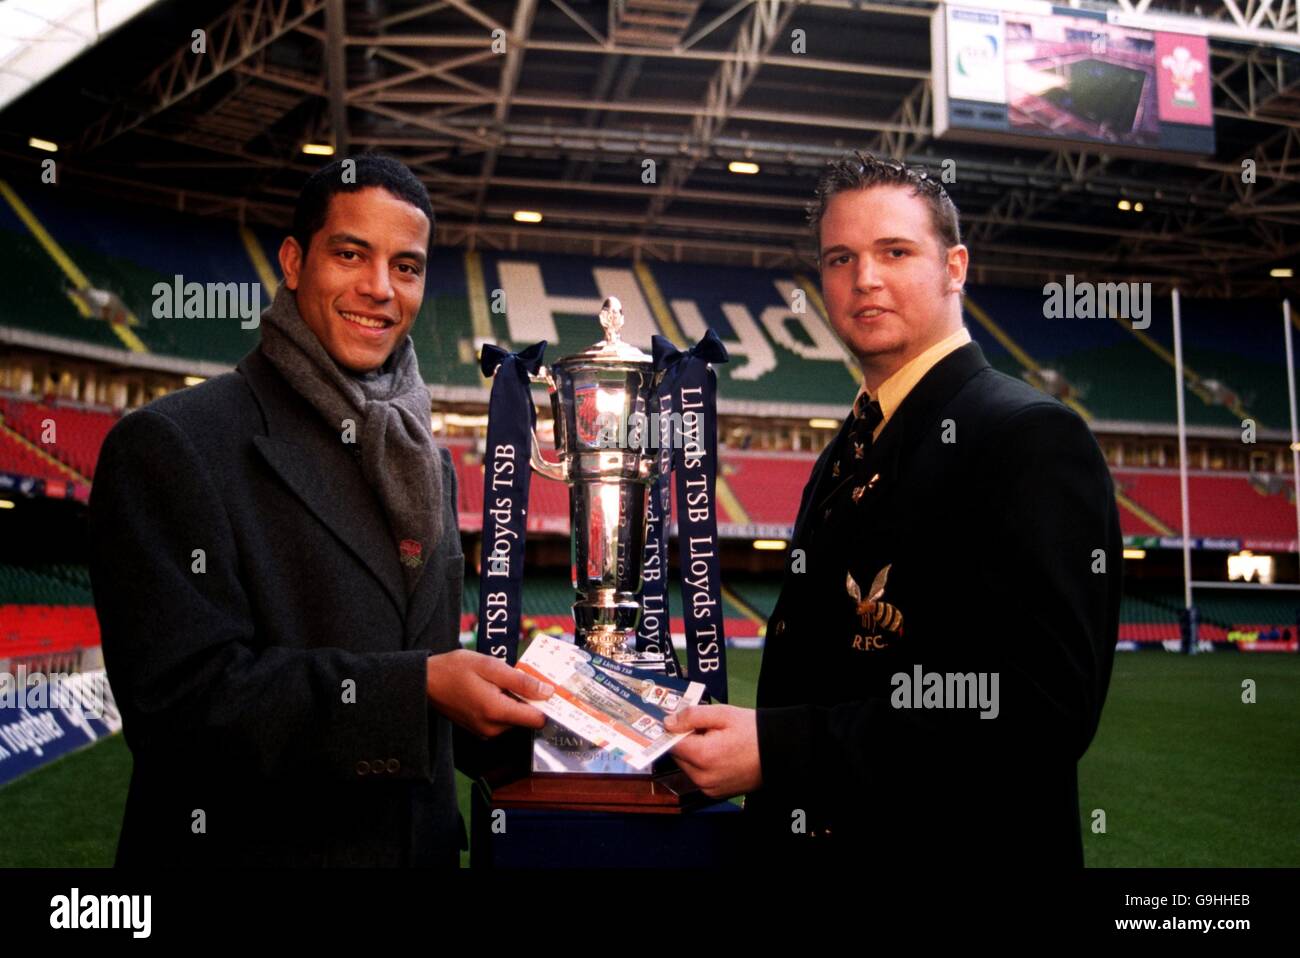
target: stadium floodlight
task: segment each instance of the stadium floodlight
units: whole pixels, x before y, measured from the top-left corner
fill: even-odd
[[[749,175],[757,174],[760,169],[759,164],[745,161],[731,161],[728,165],[728,169],[730,173]]]
[[[1139,201],[1134,203],[1134,211],[1139,213],[1144,211],[1144,204]]]
[[[0,499],[0,509],[11,509],[15,508],[15,504],[12,500],[4,499]]]
[[[818,429],[837,429],[841,423],[837,420],[829,418],[812,418],[808,420],[808,424],[811,428]]]
[[[1125,199],[1122,199],[1118,201],[1117,205],[1120,210],[1127,211],[1131,209],[1131,204],[1129,200]]]
[[[538,211],[518,210],[513,213],[513,219],[518,222],[529,223],[540,223],[544,216]]]
[[[29,139],[28,145],[32,148],[48,152],[57,152],[59,146],[55,142],[32,136]]]
[[[755,539],[752,544],[754,549],[762,551],[779,551],[784,550],[787,546],[786,540],[780,539]]]
[[[1294,274],[1293,268],[1274,268],[1270,270],[1269,276],[1273,278],[1292,278]]]
[[[1126,560],[1140,560],[1146,558],[1146,550],[1138,548],[1125,548],[1123,551],[1123,558]]]
[[[331,156],[335,154],[335,149],[333,145],[320,143],[305,143],[302,148],[302,152],[308,155]]]

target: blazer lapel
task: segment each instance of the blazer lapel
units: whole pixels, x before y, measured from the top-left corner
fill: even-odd
[[[309,510],[323,524],[366,566],[391,599],[400,615],[405,616],[407,602],[404,581],[397,550],[380,505],[348,449],[337,436],[331,435],[315,409],[295,392],[257,348],[242,360],[236,369],[244,375],[261,406],[267,426],[267,435],[253,437],[254,445],[265,460]]]
[[[405,635],[403,645],[406,649],[415,648],[417,639],[424,631],[442,601],[459,601],[461,597],[459,593],[452,595],[447,583],[451,570],[445,562],[440,561],[431,568],[426,566],[409,601]],[[464,563],[464,558],[458,556],[454,561]],[[457,618],[460,610],[457,606]]]
[[[808,516],[812,508],[822,496],[820,492],[826,468],[834,450],[839,446],[850,426],[852,418],[850,414],[842,424],[841,429],[823,451],[815,464],[804,492],[792,535],[792,544],[800,544],[803,530]]]
[[[951,352],[932,367],[904,398],[872,445],[870,456],[871,471],[878,475],[885,488],[892,488],[900,467],[900,462],[911,441],[918,439],[933,418],[969,378],[988,365],[978,344],[971,342]],[[820,510],[843,483],[851,480],[850,476],[816,492],[810,505]],[[819,473],[825,466],[825,455],[819,463]],[[841,433],[850,427],[847,419]],[[801,521],[809,510],[801,510]]]
[[[891,439],[891,445],[882,444],[882,465],[891,470],[890,476],[896,475],[899,461],[906,451],[924,436],[942,410],[970,378],[989,366],[978,344],[973,341],[951,352],[932,367],[902,401],[880,438],[897,425],[897,435]],[[886,470],[880,469],[883,478]]]

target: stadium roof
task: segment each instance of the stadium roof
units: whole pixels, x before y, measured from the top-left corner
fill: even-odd
[[[336,143],[340,150],[384,150],[402,158],[428,182],[438,214],[438,243],[766,266],[790,266],[808,253],[804,209],[825,160],[857,146],[939,169],[953,159],[958,179],[948,187],[962,212],[976,282],[1037,286],[1070,273],[1108,280],[1147,280],[1200,296],[1271,295],[1296,286],[1268,275],[1300,255],[1300,59],[1295,4],[1260,0],[1148,0],[1079,4],[1125,17],[1210,34],[1217,154],[1135,157],[1049,142],[1038,148],[948,142],[933,137],[929,0],[609,0],[438,0],[242,0],[174,0],[155,6],[25,95],[0,117],[0,159],[30,175],[44,156],[27,148],[32,135],[56,142],[61,184],[253,223],[285,224],[301,181],[321,160],[301,153],[304,143]],[[733,160],[759,164],[757,175],[728,172]],[[519,209],[543,213],[539,225],[514,222]],[[1256,163],[1257,183],[1241,181],[1246,159]],[[647,160],[655,160],[655,183],[643,182]],[[202,28],[206,52],[193,52]]]
[[[105,36],[159,0],[10,0],[0,7],[0,110],[94,45]]]

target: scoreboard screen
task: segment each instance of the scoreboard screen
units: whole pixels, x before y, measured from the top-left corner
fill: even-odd
[[[1100,143],[1127,151],[1176,151],[1207,154],[1215,151],[1208,42],[1205,36],[1139,29],[1108,20],[1106,13],[1025,2],[1012,10],[941,4],[932,20],[936,135],[964,139],[1026,143],[1044,138]]]

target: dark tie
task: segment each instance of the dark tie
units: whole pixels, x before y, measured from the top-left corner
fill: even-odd
[[[850,427],[847,445],[840,459],[840,475],[852,475],[858,480],[864,480],[867,476],[867,470],[874,429],[883,419],[883,413],[878,402],[870,399],[865,392],[860,394],[855,402],[853,410],[853,421]]]
[[[866,489],[872,484],[868,472],[874,430],[884,417],[879,402],[869,400],[863,392],[855,402],[848,431],[833,454],[829,478],[825,480],[825,491],[836,490],[838,494],[832,508],[827,508],[822,519],[829,524],[834,508],[851,508],[860,501]]]

